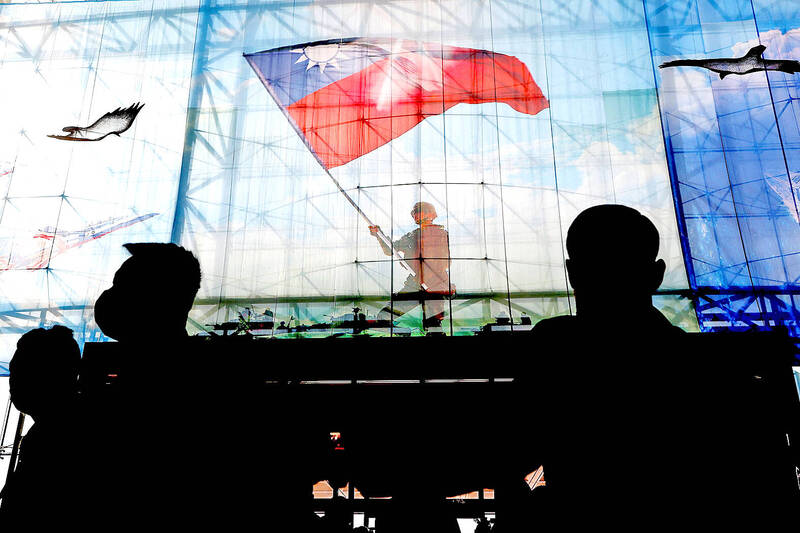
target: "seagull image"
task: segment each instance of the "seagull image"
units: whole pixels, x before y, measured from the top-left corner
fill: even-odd
[[[686,59],[670,61],[661,64],[658,68],[663,68],[683,66],[691,66],[705,68],[719,74],[720,79],[724,79],[729,74],[743,75],[764,70],[771,70],[785,72],[791,74],[800,72],[800,62],[793,60],[777,60],[765,59],[761,57],[766,49],[764,45],[758,45],[749,50],[743,57],[737,58],[695,59]]]
[[[98,141],[103,139],[109,135],[114,134],[118,136],[123,132],[129,129],[141,109],[145,105],[138,102],[127,108],[120,108],[105,114],[92,124],[86,127],[70,126],[62,128],[66,135],[47,135],[49,137],[61,140],[74,141]]]

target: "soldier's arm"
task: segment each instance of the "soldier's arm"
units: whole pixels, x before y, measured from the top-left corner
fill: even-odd
[[[389,256],[393,255],[393,251],[384,241],[384,240],[379,237],[380,229],[378,225],[373,225],[368,227],[372,236],[376,237],[385,255]],[[397,243],[395,243],[395,247],[397,247]]]

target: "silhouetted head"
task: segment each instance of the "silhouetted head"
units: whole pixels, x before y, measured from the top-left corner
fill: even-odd
[[[418,202],[412,207],[411,215],[416,223],[420,225],[424,224],[430,224],[437,216],[435,208],[430,202]]]
[[[35,329],[23,335],[17,343],[17,349],[10,363],[9,389],[12,401],[18,410],[31,416],[36,419],[61,410],[71,404],[77,393],[77,382],[80,359],[80,351],[70,329],[62,326],[55,326],[51,329]]]
[[[607,312],[624,308],[626,313],[650,307],[653,294],[662,282],[666,266],[663,260],[657,260],[659,245],[659,234],[652,222],[636,210],[622,205],[599,205],[587,209],[578,215],[568,230],[566,244],[568,256],[567,265],[570,282],[574,290],[578,312]]]
[[[181,337],[186,335],[185,327],[189,312],[200,286],[201,275],[199,263],[190,251],[171,243],[137,243],[123,245],[132,255],[120,267],[115,274],[112,287],[106,290],[98,299],[95,305],[95,321],[106,336],[122,341],[137,340],[145,330],[154,335],[167,338]]]

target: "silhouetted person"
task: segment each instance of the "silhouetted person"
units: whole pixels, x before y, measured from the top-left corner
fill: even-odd
[[[11,400],[19,411],[31,417],[34,421],[21,443],[18,464],[2,494],[2,504],[0,508],[0,526],[24,525],[34,531],[43,526],[76,524],[75,513],[76,496],[82,492],[82,435],[80,417],[77,411],[77,385],[80,351],[70,329],[55,325],[52,329],[35,329],[22,336],[17,344],[17,349],[10,363],[9,383]]]
[[[313,459],[308,456],[318,448],[306,420],[297,420],[292,410],[272,404],[264,398],[262,377],[255,373],[239,371],[234,344],[224,364],[215,365],[201,340],[187,336],[186,324],[201,278],[199,263],[192,253],[174,244],[143,243],[125,245],[132,255],[115,273],[113,286],[102,294],[95,306],[96,321],[106,335],[119,340],[124,353],[116,380],[117,402],[107,402],[96,416],[100,420],[114,420],[113,427],[100,436],[98,448],[105,464],[120,465],[102,478],[114,487],[106,501],[112,521],[115,516],[130,516],[137,526],[146,527],[157,519],[160,526],[209,529],[243,529],[257,522],[272,531],[289,531],[289,523],[299,531],[310,531],[317,521],[310,507]],[[220,432],[209,430],[219,425]]]
[[[449,271],[450,262],[449,237],[445,227],[433,223],[437,216],[435,207],[427,202],[416,202],[410,214],[419,227],[393,242],[394,250],[401,252],[406,262],[413,271],[407,278],[403,286],[397,293],[406,297],[416,295],[417,299],[400,299],[394,301],[390,310],[393,319],[411,310],[418,302],[422,302],[425,325],[439,325],[444,315],[445,303],[442,296],[451,296],[455,291],[455,286],[451,283]],[[378,239],[384,253],[390,256],[394,253],[386,243]],[[378,237],[379,226],[370,226],[371,235]]]
[[[585,528],[642,531],[656,519],[660,530],[677,530],[690,523],[700,528],[760,527],[787,509],[770,496],[772,479],[777,479],[764,455],[782,447],[757,435],[770,430],[748,403],[760,398],[746,370],[727,373],[725,356],[732,366],[740,357],[734,344],[713,345],[685,334],[653,307],[652,297],[664,278],[665,262],[658,258],[659,236],[653,223],[634,209],[619,205],[599,205],[581,212],[567,231],[567,272],[574,291],[575,315],[543,320],[534,327],[530,340],[533,368],[524,383],[524,401],[537,407],[536,429],[526,442],[536,442],[547,482],[527,498],[511,491],[515,497],[535,506],[518,505],[516,512],[511,511],[502,489],[497,492],[498,506],[507,505],[505,514],[498,509],[497,532],[524,531],[533,518],[539,525],[560,531]],[[741,469],[753,466],[747,482],[739,483]]]
[[[779,460],[786,450],[784,429],[770,424],[771,394],[760,382],[769,380],[753,372],[760,358],[780,357],[780,353],[754,353],[748,336],[740,337],[744,351],[732,337],[692,337],[673,325],[652,305],[652,296],[662,282],[666,264],[658,258],[659,235],[653,224],[636,210],[620,205],[599,205],[579,213],[567,234],[567,269],[575,300],[575,316],[547,319],[534,326],[530,344],[535,358],[534,369],[525,381],[529,401],[544,411],[537,428],[546,485],[534,491],[535,516],[557,530],[610,526],[617,531],[642,531],[656,521],[660,530],[681,530],[689,523],[702,530],[755,529],[768,531],[797,507],[786,504],[780,485],[794,473]]]
[[[534,332],[544,334],[551,328],[600,331],[616,336],[647,338],[651,335],[681,333],[652,304],[652,296],[663,281],[666,265],[662,259],[657,259],[659,247],[659,234],[652,222],[636,210],[622,205],[609,204],[590,207],[578,215],[568,230],[566,244],[568,257],[566,265],[570,283],[573,288],[576,308],[574,316],[564,316],[542,321],[536,325]]]
[[[188,315],[200,286],[201,276],[199,263],[192,253],[172,243],[136,243],[123,245],[132,255],[120,267],[115,274],[112,287],[106,290],[95,303],[95,321],[106,335],[121,342],[150,344],[160,340],[175,340],[187,337],[186,326]],[[142,334],[146,327],[147,335]]]
[[[93,447],[98,485],[104,487],[97,496],[106,519],[113,520],[125,515],[136,527],[145,527],[157,518],[163,525],[197,525],[202,518],[213,524],[216,514],[207,507],[207,496],[217,490],[215,478],[210,475],[202,449],[203,426],[220,414],[214,411],[209,389],[218,389],[198,369],[186,329],[187,318],[201,281],[200,264],[191,252],[172,243],[137,243],[124,245],[131,255],[115,273],[112,286],[100,295],[95,305],[95,320],[103,332],[120,343],[121,359],[115,362],[114,390],[101,398],[90,398],[96,433]]]
[[[498,512],[497,532],[523,531],[532,519],[561,531],[576,527],[614,526],[628,532],[644,519],[667,515],[663,520],[676,519],[681,483],[665,480],[663,476],[681,471],[682,461],[692,456],[686,439],[682,408],[675,407],[674,395],[688,369],[675,360],[685,335],[652,306],[652,296],[663,280],[666,264],[658,258],[659,234],[652,222],[634,209],[620,205],[598,205],[580,213],[568,230],[566,268],[574,291],[575,315],[542,320],[534,327],[530,340],[534,366],[524,383],[524,400],[537,406],[536,430],[528,442],[536,442],[547,485],[526,496],[520,485],[498,488],[498,505],[509,505],[508,497],[540,504],[532,509],[523,504],[516,512]]]

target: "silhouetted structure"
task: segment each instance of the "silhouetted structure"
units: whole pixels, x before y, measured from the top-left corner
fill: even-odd
[[[556,462],[571,460],[559,476],[580,473],[580,488],[600,501],[561,506],[564,524],[579,518],[602,520],[593,506],[611,498],[610,512],[617,510],[628,494],[616,492],[628,467],[611,463],[637,451],[647,485],[629,500],[631,510],[649,493],[655,506],[667,492],[666,506],[678,500],[704,503],[717,492],[754,490],[798,496],[793,464],[787,457],[782,419],[800,420],[797,395],[789,362],[793,347],[774,334],[762,332],[751,334],[685,334],[687,354],[664,352],[662,361],[650,361],[640,352],[633,369],[614,364],[602,342],[569,338],[533,344],[530,334],[492,334],[470,337],[436,337],[275,340],[240,337],[191,338],[185,342],[191,356],[183,359],[186,369],[175,381],[199,378],[203,384],[193,391],[181,384],[178,389],[192,394],[184,403],[190,413],[194,404],[213,406],[204,416],[196,415],[196,429],[170,408],[163,410],[168,420],[183,424],[193,432],[188,453],[201,456],[201,507],[191,516],[204,521],[227,512],[231,521],[253,514],[269,531],[310,530],[315,520],[299,510],[311,508],[310,488],[317,479],[329,479],[334,486],[346,481],[366,498],[346,501],[314,500],[315,509],[328,511],[335,503],[375,518],[378,533],[397,515],[413,523],[414,532],[432,521],[421,514],[426,507],[413,501],[404,503],[408,519],[391,510],[397,500],[370,499],[421,490],[443,506],[435,511],[468,518],[483,510],[517,514],[522,519],[520,531],[544,527],[545,514],[558,504],[542,501],[548,489],[557,488]],[[122,343],[89,343],[83,357],[88,365],[109,365],[104,373],[92,373],[99,398],[110,399],[119,384],[105,376],[119,372],[114,362],[125,355]],[[734,481],[727,490],[703,481],[696,467],[708,457],[724,467],[721,482]],[[558,442],[549,428],[562,421],[567,426],[557,438],[578,437],[565,455],[547,460],[545,450]],[[523,477],[544,462],[551,467],[547,485],[530,492]],[[484,488],[495,488],[495,500],[443,501],[444,496],[453,496]],[[661,405],[668,418],[645,404],[672,376],[675,380]],[[586,419],[614,403],[603,395],[610,391],[624,409],[584,426]],[[318,455],[320,445],[330,450],[329,431],[341,432],[344,450]],[[599,460],[592,442],[606,439],[615,455]],[[681,431],[658,443],[647,438],[660,423],[667,436],[676,425]],[[696,428],[675,421],[689,406],[697,412]],[[141,437],[136,441],[140,454],[163,450]],[[506,378],[524,374],[527,388],[515,397],[515,384]],[[735,498],[727,510],[730,516],[741,516],[741,498]],[[616,415],[635,419],[637,428],[613,422]],[[625,434],[634,436],[624,448],[615,452],[612,445],[625,441]],[[775,485],[772,467],[777,466],[784,480]],[[679,517],[681,508],[665,514],[661,521]],[[555,373],[559,368],[572,372],[574,381]],[[581,355],[573,349],[583,346],[594,350]],[[663,366],[665,378],[649,371]],[[119,475],[119,469],[112,463],[109,476]],[[701,490],[708,494],[703,500],[693,500]],[[686,456],[694,462],[675,467]],[[694,450],[701,460],[694,460],[687,450]],[[706,395],[700,404],[695,389]]]
[[[797,396],[784,360],[753,360],[754,345],[782,357],[792,349],[775,335],[729,337],[683,334],[652,307],[652,296],[664,273],[655,228],[637,212],[621,206],[597,206],[578,216],[567,238],[569,276],[576,294],[577,315],[542,321],[531,334],[441,338],[351,339],[343,357],[337,339],[257,340],[245,337],[187,338],[184,326],[201,274],[192,254],[172,244],[127,245],[132,253],[98,303],[98,323],[121,342],[87,344],[81,368],[81,390],[91,428],[81,473],[82,491],[66,499],[89,531],[121,523],[125,528],[242,529],[257,525],[271,531],[333,531],[349,527],[347,514],[362,503],[376,520],[378,533],[420,532],[457,533],[457,508],[444,497],[495,487],[496,532],[612,525],[619,531],[645,530],[655,516],[661,525],[753,523],[779,519],[798,490],[787,448],[783,406],[797,410]],[[311,486],[321,478],[358,488],[367,500],[331,500],[325,521],[312,514]],[[155,318],[135,315],[139,298],[161,300],[165,328],[141,335],[140,319],[155,325]],[[531,492],[523,477],[543,463],[547,485]],[[706,357],[716,351],[725,355],[720,364]],[[343,435],[332,450],[330,431]],[[621,291],[604,291],[613,282]]]
[[[55,525],[76,524],[73,519],[77,495],[82,492],[82,427],[77,409],[77,385],[80,351],[70,329],[55,325],[52,329],[35,329],[22,336],[17,344],[17,349],[11,361],[9,382],[11,399],[17,409],[33,418],[34,423],[22,440],[18,463],[2,493],[2,504],[0,508],[0,525],[30,528],[34,530]]]

